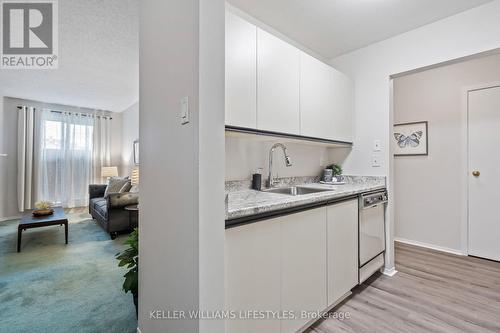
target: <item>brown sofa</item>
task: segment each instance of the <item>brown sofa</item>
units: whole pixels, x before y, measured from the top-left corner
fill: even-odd
[[[111,193],[105,199],[104,195],[107,185],[93,184],[89,186],[89,212],[92,216],[103,228],[106,232],[110,234],[111,239],[115,239],[119,232],[132,230],[133,228],[137,227],[137,216],[132,216],[133,214],[137,214],[137,211],[129,211],[125,210],[125,206],[132,203],[120,204],[121,198],[126,195],[130,195],[127,193]]]

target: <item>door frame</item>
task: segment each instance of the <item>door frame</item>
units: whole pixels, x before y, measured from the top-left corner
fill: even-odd
[[[465,125],[463,131],[465,141],[462,146],[464,159],[463,164],[464,168],[463,173],[465,176],[462,181],[464,181],[463,185],[465,189],[462,201],[463,202],[462,209],[461,235],[462,250],[465,255],[469,255],[470,216],[469,202],[470,192],[469,186],[470,166],[470,156],[469,115],[469,94],[470,92],[500,87],[500,81],[480,84],[464,87],[462,95],[463,99],[462,103],[463,107],[462,117]]]

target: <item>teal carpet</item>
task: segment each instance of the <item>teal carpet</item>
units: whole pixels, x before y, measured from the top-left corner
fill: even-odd
[[[16,252],[18,221],[0,222],[0,332],[51,332],[78,333],[91,332],[106,333],[111,332],[129,333],[136,332],[137,322],[131,293],[125,294],[121,289],[125,270],[118,267],[114,255],[123,249],[127,234],[111,240],[101,227],[86,214],[68,214],[69,223],[69,245],[64,245],[64,226],[55,226],[28,230],[23,233],[21,254]]]

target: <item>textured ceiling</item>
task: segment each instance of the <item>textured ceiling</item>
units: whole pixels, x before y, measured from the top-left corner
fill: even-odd
[[[329,59],[368,45],[397,35],[491,1],[493,0],[227,0],[227,2],[322,56]]]
[[[122,111],[137,100],[139,95],[139,35],[139,0],[60,0],[59,5],[59,68],[54,70],[11,70],[0,69],[0,96],[9,96],[62,104],[116,111]]]

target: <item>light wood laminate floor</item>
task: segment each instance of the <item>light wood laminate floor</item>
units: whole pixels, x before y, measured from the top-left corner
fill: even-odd
[[[378,274],[353,290],[353,295],[337,307],[334,311],[350,313],[351,319],[340,320],[329,318],[316,323],[307,333],[354,332],[358,333],[375,332],[500,332],[500,263],[477,258],[453,255],[396,242],[396,268],[398,272],[393,278]]]

